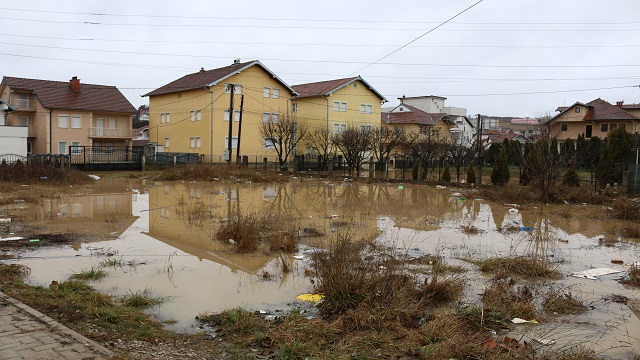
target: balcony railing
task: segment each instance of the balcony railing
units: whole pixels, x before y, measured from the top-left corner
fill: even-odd
[[[89,130],[89,137],[100,138],[132,138],[132,129],[122,128],[118,128],[112,129],[92,127]]]
[[[10,103],[11,106],[17,111],[34,111],[36,110],[36,106],[35,101],[34,101],[30,99],[12,99]]]

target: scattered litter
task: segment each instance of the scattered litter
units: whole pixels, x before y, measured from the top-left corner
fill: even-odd
[[[405,188],[401,185],[400,184],[397,188],[400,190],[403,190]]]
[[[14,203],[25,203],[26,201],[21,199],[18,199],[14,200]]]
[[[453,193],[449,196],[456,197],[462,197],[462,194],[458,192],[455,192]]]
[[[0,223],[11,223],[11,218],[0,218]]]
[[[265,315],[268,314],[268,311],[263,310],[259,310],[258,313],[261,314]]]
[[[558,241],[563,243],[568,244],[569,241],[565,239],[558,239]]]
[[[229,244],[232,245],[236,245],[237,243],[236,241],[232,239],[228,239]]]
[[[40,242],[40,239],[30,239],[29,242],[31,243],[35,243]]]
[[[622,260],[616,259],[612,259],[611,262],[613,264],[623,265],[624,263],[624,261]]]
[[[0,242],[9,241],[23,240],[26,238],[22,237],[7,237],[9,238],[4,238],[0,239]]]
[[[104,248],[102,247],[88,246],[90,247],[85,248],[90,251],[96,251],[101,250]]]
[[[458,200],[462,201],[466,201],[466,198],[462,197],[458,197],[460,198]]]
[[[580,272],[576,272],[571,275],[575,277],[596,280],[596,276],[600,276],[605,275],[622,272],[624,270],[612,268],[595,268],[593,269],[585,270]]]
[[[320,294],[302,294],[298,296],[295,298],[302,301],[318,302],[324,298],[324,296]]]
[[[306,249],[302,252],[304,253],[309,254],[321,253],[329,251],[325,249],[315,248],[311,248],[310,249]]]
[[[91,179],[95,180],[99,180],[100,178],[99,176],[95,175],[88,175]]]
[[[511,214],[517,214],[519,212],[518,209],[514,208],[511,208],[507,211]]]
[[[339,217],[339,215],[334,215],[336,214],[332,215],[331,214],[330,219],[335,219]]]
[[[292,257],[296,260],[303,260],[304,258],[304,256],[302,255],[295,255]]]
[[[522,226],[518,229],[521,231],[533,231],[534,229],[534,228]]]
[[[534,319],[530,320],[526,320],[521,318],[516,318],[518,317],[511,319],[512,323],[517,324],[529,323],[538,324],[538,321]]]
[[[273,321],[277,319],[277,316],[275,315],[267,315],[264,317],[265,321]]]
[[[532,340],[546,346],[555,344],[555,340],[539,338],[533,338]]]
[[[629,299],[625,296],[619,295],[615,295],[615,294],[611,296],[611,301],[618,303],[626,304],[627,303]]]
[[[446,189],[446,186],[438,185],[436,185],[435,188],[438,189]]]
[[[118,232],[114,231],[114,232],[109,233],[112,235],[118,235]]]

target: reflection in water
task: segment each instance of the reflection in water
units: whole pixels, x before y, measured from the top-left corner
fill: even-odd
[[[217,239],[216,234],[221,225],[238,211],[285,220],[286,225],[304,234],[324,234],[324,237],[303,237],[300,253],[311,246],[323,246],[324,242],[338,234],[348,234],[359,239],[374,240],[409,251],[414,255],[439,253],[448,261],[474,270],[473,266],[455,258],[479,258],[499,255],[505,256],[531,250],[558,260],[565,274],[590,268],[610,266],[611,258],[623,259],[626,263],[637,261],[638,246],[603,247],[598,245],[597,237],[623,225],[620,221],[592,219],[587,206],[543,205],[510,213],[508,206],[472,199],[463,199],[451,191],[411,185],[400,188],[391,184],[366,184],[314,181],[283,184],[224,184],[213,182],[170,182],[139,184],[129,179],[111,180],[102,190],[44,202],[36,216],[42,223],[66,231],[78,225],[76,230],[92,234],[102,231],[121,233],[117,240],[105,241],[96,246],[104,247],[126,260],[135,260],[144,264],[137,267],[114,269],[103,282],[94,284],[99,290],[118,295],[147,288],[172,299],[160,308],[161,317],[177,320],[177,328],[183,329],[191,325],[194,315],[201,311],[214,311],[241,306],[252,309],[283,309],[298,295],[312,289],[304,270],[310,268],[310,259],[293,260],[290,253],[282,257],[278,252],[261,250],[253,254],[236,254],[226,239]],[[32,258],[22,260],[32,268],[32,279],[41,284],[66,278],[72,272],[100,265],[101,258],[87,250],[85,246],[77,251],[81,256],[70,255],[68,247],[35,251]],[[593,299],[600,299],[614,293],[634,297],[634,292],[621,286],[611,277],[596,281],[568,277],[557,282],[558,286],[567,286]],[[615,343],[621,332],[599,328],[610,319],[609,308],[589,310],[588,315],[596,330],[608,331],[601,343]],[[485,284],[485,278],[473,270],[464,275],[468,280],[466,301],[476,302]],[[640,338],[640,320],[628,310],[619,309],[619,318],[624,318],[631,337]],[[462,233],[461,225],[475,227],[480,231],[476,236]],[[290,273],[282,273],[282,259],[294,270]],[[170,277],[165,270],[169,260],[173,269]],[[501,231],[508,225],[514,225],[515,231]],[[535,231],[519,231],[520,227],[532,227]]]

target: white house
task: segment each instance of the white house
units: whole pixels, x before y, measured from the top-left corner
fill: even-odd
[[[6,114],[13,111],[13,108],[0,99],[0,159],[3,155],[10,154],[14,154],[27,157],[27,147],[28,127],[20,126],[10,126],[6,125]]]

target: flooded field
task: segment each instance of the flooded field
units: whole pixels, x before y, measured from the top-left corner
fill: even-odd
[[[454,190],[422,186],[390,184],[360,184],[348,181],[295,180],[285,184],[232,184],[217,182],[159,182],[135,179],[102,179],[90,190],[56,197],[37,204],[16,204],[7,209],[19,221],[57,233],[75,233],[77,240],[74,244],[21,252],[21,257],[10,261],[25,264],[32,269],[30,282],[44,286],[84,270],[101,267],[108,271],[108,277],[90,284],[100,291],[119,296],[146,290],[167,300],[151,311],[171,329],[179,331],[194,329],[196,314],[240,307],[253,310],[285,311],[296,305],[296,296],[311,291],[313,281],[309,253],[326,245],[328,240],[342,234],[392,247],[416,257],[428,254],[443,256],[449,265],[461,266],[469,271],[459,275],[465,278],[464,304],[480,304],[480,296],[490,279],[469,261],[498,256],[508,257],[533,252],[542,253],[556,263],[564,276],[559,281],[533,282],[529,285],[536,294],[559,288],[584,301],[590,310],[581,315],[537,319],[541,324],[518,324],[509,336],[529,341],[536,338],[551,342],[560,347],[581,343],[593,348],[599,356],[614,358],[633,358],[633,354],[640,354],[640,315],[625,304],[612,301],[613,294],[632,300],[640,298],[640,290],[625,287],[615,280],[625,274],[628,264],[640,261],[640,247],[637,239],[620,237],[621,230],[630,224],[609,218],[605,207],[586,205],[541,205],[523,208],[512,204],[496,204],[471,197],[466,199]],[[302,241],[295,254],[264,250],[242,255],[234,251],[234,240],[215,237],[221,226],[238,212],[276,219],[284,231],[294,229]],[[590,279],[572,277],[573,273],[593,268],[610,268],[615,272]],[[292,271],[283,272],[283,264]]]

